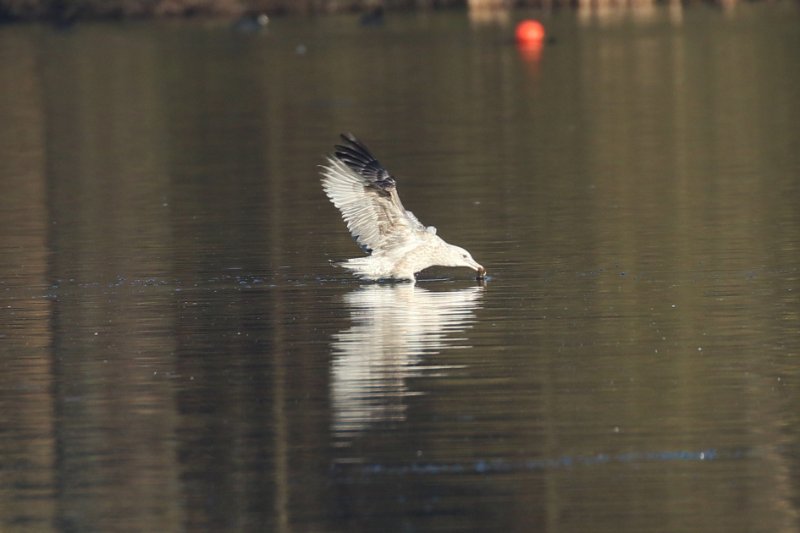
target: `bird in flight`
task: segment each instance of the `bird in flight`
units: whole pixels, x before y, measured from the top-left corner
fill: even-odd
[[[344,144],[335,146],[334,152],[321,167],[323,189],[330,200],[339,209],[352,236],[368,255],[337,263],[361,278],[371,280],[391,279],[415,281],[415,273],[432,266],[467,267],[476,271],[478,280],[484,279],[486,271],[464,248],[449,244],[437,236],[435,226],[425,226],[409,211],[403,207],[397,192],[395,179],[352,133],[341,134]]]

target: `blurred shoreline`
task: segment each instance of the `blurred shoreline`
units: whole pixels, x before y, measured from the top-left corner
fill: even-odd
[[[386,0],[382,1],[370,0],[0,0],[0,23],[47,21],[67,24],[80,20],[168,18],[227,18],[267,16],[340,14],[345,13],[362,13],[390,11],[448,9],[466,9],[491,12],[496,11],[506,12],[515,8],[568,8],[589,6],[607,8],[628,8],[640,5],[706,3],[717,5],[726,5],[738,0]]]

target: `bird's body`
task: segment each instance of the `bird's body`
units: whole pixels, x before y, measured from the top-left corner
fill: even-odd
[[[414,280],[417,272],[434,265],[451,266],[462,266],[460,261],[455,260],[446,265],[438,258],[447,250],[448,244],[432,232],[426,231],[419,231],[414,240],[386,250],[371,253],[367,256],[350,259],[340,264],[352,271],[357,275],[366,279],[401,279]]]
[[[480,279],[486,271],[465,249],[447,243],[436,235],[436,228],[424,226],[410,211],[405,210],[398,196],[394,177],[385,170],[367,148],[351,134],[345,134],[341,136],[347,145],[337,145],[334,154],[328,158],[328,164],[322,167],[322,182],[324,191],[335,206],[340,210],[349,230],[358,243],[369,255],[338,263],[363,279],[377,280],[382,279],[415,280],[415,273],[431,266],[469,267],[477,271]]]

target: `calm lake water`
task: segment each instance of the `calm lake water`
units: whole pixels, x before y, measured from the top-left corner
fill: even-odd
[[[383,28],[360,28],[355,17],[274,20],[267,33],[240,35],[219,22],[86,24],[64,31],[35,26],[0,27],[0,529],[5,532],[305,531],[790,532],[800,528],[800,9],[793,3],[739,5],[730,11],[700,6],[592,13],[562,11],[542,17],[555,41],[540,49],[519,49],[509,40],[515,20],[471,21],[463,11],[392,15]],[[398,178],[405,205],[449,241],[467,247],[492,277],[481,287],[467,270],[433,269],[417,284],[362,284],[329,263],[360,254],[319,184],[318,167],[342,131],[354,131]]]

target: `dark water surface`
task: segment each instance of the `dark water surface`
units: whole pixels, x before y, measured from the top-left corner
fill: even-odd
[[[796,531],[800,525],[800,96],[800,12],[794,2],[719,10],[697,6],[591,14],[563,11],[544,18],[556,42],[538,50],[518,50],[507,38],[514,26],[469,20],[464,12],[392,16],[384,28],[360,29],[353,18],[276,19],[265,35],[236,35],[219,22],[82,25],[64,32],[36,26],[0,29],[0,531],[110,531]],[[405,204],[449,241],[466,246],[493,277],[482,287],[464,270],[434,270],[416,285],[363,285],[328,264],[359,253],[319,185],[316,166],[344,130],[357,132],[397,176]]]

